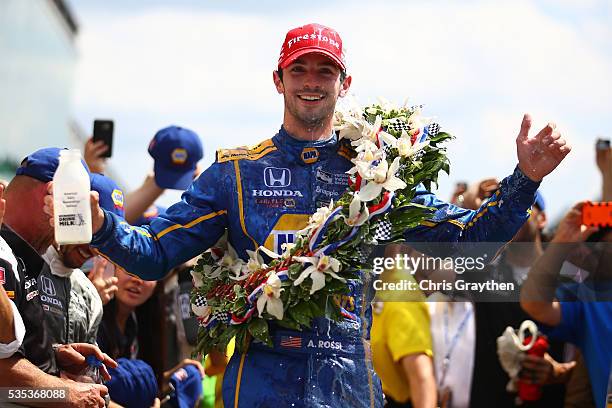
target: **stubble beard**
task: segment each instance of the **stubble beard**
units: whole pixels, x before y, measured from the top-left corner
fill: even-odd
[[[285,97],[285,105],[290,114],[305,127],[309,129],[316,129],[324,127],[326,123],[333,115],[335,107],[335,101],[332,102],[331,106],[323,106],[316,110],[312,111],[301,111],[297,106],[297,104],[289,102]],[[328,93],[327,97],[329,97]]]

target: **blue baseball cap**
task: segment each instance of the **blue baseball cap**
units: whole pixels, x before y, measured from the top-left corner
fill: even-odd
[[[118,365],[117,369],[107,368],[112,379],[104,384],[108,387],[110,398],[115,402],[127,408],[135,408],[148,407],[152,406],[157,394],[158,389],[156,377],[151,366],[141,360],[132,360],[120,357],[117,361]]]
[[[96,173],[91,173],[91,188],[99,193],[99,201],[100,207],[117,215],[123,218],[125,217],[124,208],[124,196],[123,192],[113,180],[106,176]]]
[[[170,404],[174,407],[179,408],[191,408],[195,406],[198,401],[202,396],[202,377],[200,371],[193,364],[187,364],[172,374],[170,381],[175,390],[170,400]]]
[[[16,171],[16,175],[24,175],[38,180],[45,183],[52,181],[55,173],[59,165],[59,156],[61,150],[68,150],[65,148],[49,147],[51,148],[44,148],[36,151],[23,159],[20,166]],[[83,165],[87,172],[91,176],[89,169],[84,160],[81,160]]]
[[[166,212],[167,208],[165,207],[154,204],[149,207],[138,219],[133,225],[149,225],[152,219],[156,217],[164,216]]]
[[[537,206],[540,211],[545,211],[545,203],[544,199],[542,195],[539,191],[536,191],[536,192],[534,205]]]
[[[156,184],[162,188],[169,189],[186,190],[192,182],[197,163],[203,156],[203,148],[199,136],[194,132],[188,129],[176,126],[169,126],[158,131],[150,142],[148,151],[155,161],[154,168]]]

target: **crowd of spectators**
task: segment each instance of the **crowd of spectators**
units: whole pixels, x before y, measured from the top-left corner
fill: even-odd
[[[375,303],[371,342],[374,368],[382,379],[386,407],[600,407],[604,407],[612,360],[612,307],[611,298],[612,230],[589,228],[581,224],[582,201],[576,204],[556,226],[551,226],[543,196],[538,193],[529,219],[506,248],[480,274],[463,276],[466,280],[481,281],[485,277],[517,285],[515,293],[493,293],[494,299],[479,299],[460,291],[424,291],[409,299],[380,293]],[[0,184],[0,387],[44,387],[67,389],[67,398],[57,403],[31,403],[35,406],[89,407],[222,406],[220,390],[224,368],[234,349],[193,358],[198,326],[189,306],[193,260],[177,267],[163,281],[144,281],[113,264],[87,244],[57,246],[43,204],[59,162],[59,148],[44,148],[26,156],[11,182]],[[154,203],[166,189],[184,190],[199,173],[203,151],[198,135],[188,129],[172,126],[158,131],[147,149],[155,161],[154,172],[145,176],[141,186],[127,194],[111,179],[105,175],[105,145],[90,139],[84,147],[84,166],[90,175],[92,190],[97,192],[100,206],[126,219],[130,225],[143,225],[166,210]],[[536,321],[539,336],[547,335],[548,349],[542,356],[519,352],[519,371],[508,374],[499,349],[500,339],[507,327],[518,329],[528,318]],[[492,177],[469,185],[460,182],[450,201],[457,206],[474,210],[495,197],[498,181]],[[602,201],[612,201],[612,149],[598,150],[596,162],[602,174]],[[453,270],[430,271],[388,270],[383,275],[384,280],[445,279],[456,275]],[[83,382],[82,374],[93,355],[100,362],[105,384]],[[516,389],[524,384],[541,386],[542,394],[532,401],[521,401]],[[417,253],[414,248],[395,246],[384,254]],[[172,161],[172,154],[177,148],[187,152],[187,160]]]

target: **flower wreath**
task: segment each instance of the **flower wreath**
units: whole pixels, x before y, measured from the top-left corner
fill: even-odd
[[[319,209],[310,218],[307,226],[298,232],[294,244],[285,244],[280,255],[261,247],[254,251],[247,251],[249,258],[246,262],[238,257],[232,247],[214,247],[202,254],[191,273],[194,285],[190,304],[199,322],[197,351],[206,354],[213,350],[224,351],[229,341],[235,336],[238,352],[245,345],[248,334],[272,347],[268,326],[270,320],[282,327],[297,330],[309,327],[313,318],[324,316],[336,320],[341,319],[343,311],[338,302],[327,302],[328,297],[348,293],[347,279],[359,279],[357,270],[364,266],[363,245],[400,240],[405,230],[417,226],[431,215],[431,208],[412,202],[417,185],[423,183],[429,190],[442,170],[448,173],[449,165],[445,148],[439,145],[453,136],[439,131],[439,125],[423,118],[420,107],[396,107],[385,101],[363,108],[353,103],[340,108],[334,114],[334,128],[341,138],[349,138],[357,156],[351,160],[354,165],[349,171],[349,187],[339,200]],[[273,260],[266,265],[261,253]]]

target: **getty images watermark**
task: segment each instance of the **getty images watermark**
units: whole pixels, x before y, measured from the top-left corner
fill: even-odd
[[[373,287],[378,291],[415,291],[419,290],[427,292],[440,291],[466,291],[482,293],[486,292],[515,291],[517,288],[514,282],[502,282],[492,279],[481,281],[473,281],[458,278],[466,272],[483,272],[487,266],[487,255],[476,257],[439,257],[422,255],[414,256],[406,254],[397,254],[393,257],[373,257],[373,274],[379,275],[386,270],[397,270],[406,271],[413,275],[418,271],[425,271],[435,274],[453,273],[453,279],[422,279],[418,281],[411,279],[402,279],[398,281],[386,281],[379,279],[373,280]]]

